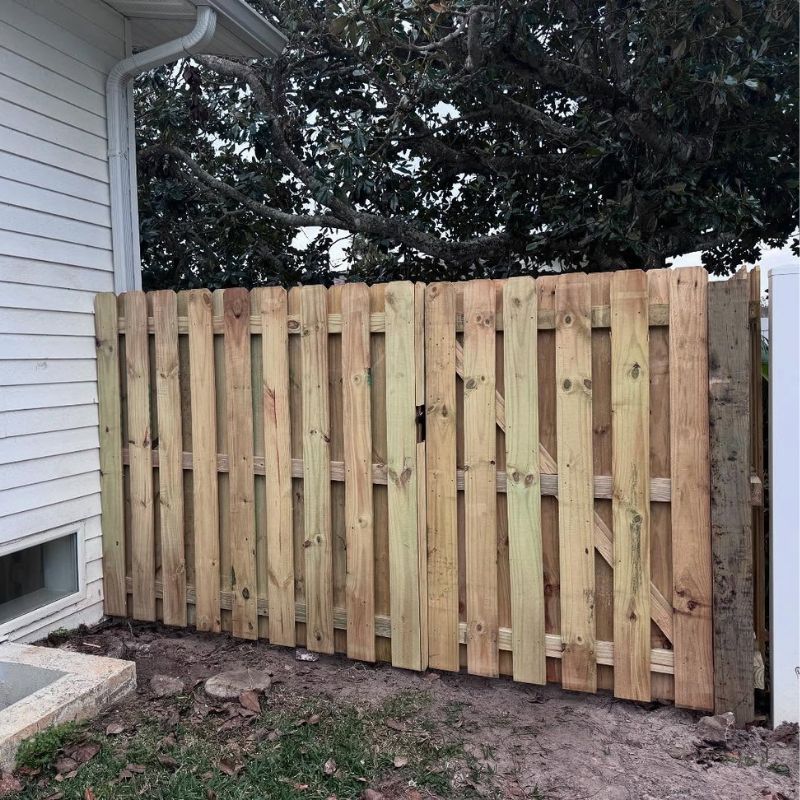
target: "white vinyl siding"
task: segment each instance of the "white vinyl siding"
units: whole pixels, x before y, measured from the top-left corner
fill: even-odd
[[[56,628],[97,621],[102,616],[102,578],[96,371],[93,313],[94,293],[113,290],[113,273],[105,111],[105,79],[111,66],[126,55],[124,18],[100,0],[1,0],[0,5],[0,545],[73,524],[82,526],[85,538],[85,592],[80,600],[10,632],[10,638],[33,640]]]

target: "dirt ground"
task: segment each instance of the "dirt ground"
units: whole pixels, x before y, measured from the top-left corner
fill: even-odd
[[[609,696],[565,692],[556,687],[534,687],[503,680],[486,680],[462,674],[417,673],[323,656],[313,663],[298,661],[293,650],[217,636],[132,624],[119,624],[73,635],[55,645],[69,649],[135,660],[138,669],[138,694],[94,724],[135,725],[145,717],[168,719],[183,713],[188,723],[215,710],[206,706],[200,681],[223,670],[246,666],[270,670],[274,683],[263,701],[273,708],[302,699],[336,703],[338,707],[372,708],[396,698],[425,697],[427,702],[409,711],[409,724],[430,720],[426,735],[458,744],[459,751],[447,765],[450,797],[539,798],[573,800],[745,800],[749,798],[798,798],[798,742],[796,728],[773,731],[760,727],[734,732],[727,746],[713,747],[700,743],[696,724],[701,715],[669,707],[619,701]],[[153,675],[180,676],[194,702],[176,709],[175,698],[156,699],[149,687]],[[377,787],[386,798],[440,796],[408,791],[400,771]]]

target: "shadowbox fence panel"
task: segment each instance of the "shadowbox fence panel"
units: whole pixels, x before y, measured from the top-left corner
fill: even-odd
[[[751,542],[749,417],[733,451],[725,433],[710,437],[716,407],[709,403],[709,308],[745,330],[722,363],[747,355],[743,374],[716,376],[745,398],[735,413],[750,414],[750,285],[711,305],[706,272],[700,268],[456,283],[321,286],[97,295],[96,310],[100,404],[106,613],[231,634],[422,671],[428,667],[540,683],[553,681],[579,691],[611,690],[618,697],[708,709],[732,686],[715,675],[743,645],[752,665],[752,610],[734,598],[720,613],[726,620],[715,637],[715,569],[712,565],[712,445],[726,448],[724,482],[743,476],[746,498],[729,491],[720,506],[736,523],[720,530],[736,545]],[[721,556],[720,578],[752,581],[752,552]],[[742,676],[741,654],[729,679],[752,694],[752,674]]]

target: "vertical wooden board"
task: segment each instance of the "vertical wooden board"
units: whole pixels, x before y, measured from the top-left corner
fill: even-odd
[[[611,337],[610,328],[592,327],[592,405],[593,427],[592,455],[595,475],[611,476],[612,471],[611,352]],[[595,626],[597,641],[614,641],[614,576],[612,566],[595,547]],[[612,272],[589,274],[593,306],[610,306],[610,292]],[[598,520],[608,532],[613,530],[611,499],[594,498],[595,530],[597,534]],[[613,691],[614,683],[614,666],[598,664],[597,671],[598,689]]]
[[[642,701],[651,700],[650,665],[650,531],[649,360],[649,301],[646,274],[638,270],[614,272],[611,284],[611,338],[613,470],[614,594],[614,694],[618,697]]]
[[[346,588],[347,630],[347,654],[350,658],[368,661],[375,661],[375,599],[372,476],[372,440],[370,386],[371,381],[370,356],[370,297],[366,284],[346,284],[342,291],[342,356],[343,420],[347,575]]]
[[[193,461],[192,479],[194,519],[196,624],[197,630],[216,632],[221,631],[220,581],[219,506],[218,502],[216,398],[212,317],[212,296],[208,290],[192,290],[187,293],[188,333],[189,347]]]
[[[385,333],[375,333],[370,336],[371,389],[372,464],[385,466],[387,462],[386,362],[385,358],[386,344]],[[375,615],[391,616],[389,561],[388,510],[388,487],[384,485],[373,485],[373,527],[374,549],[375,601]],[[369,287],[371,313],[385,313],[385,283]],[[376,660],[391,662],[391,637],[377,636],[376,641]]]
[[[95,340],[97,353],[97,380],[100,441],[100,487],[101,521],[103,532],[103,609],[108,616],[123,617],[127,614],[127,591],[125,583],[125,515],[122,482],[122,407],[120,397],[119,343],[117,320],[117,298],[112,293],[102,293],[95,296],[94,307]]]
[[[221,591],[232,592],[232,558],[230,523],[230,475],[228,471],[219,471],[217,479],[218,483],[219,533],[219,575]],[[215,385],[216,391],[215,406],[217,439],[216,446],[216,454],[227,454],[228,446],[227,392],[227,367],[225,353],[224,332],[217,332],[213,338],[214,366],[216,377]],[[212,294],[212,308],[215,327],[219,331],[219,327],[216,322],[224,319],[224,289],[215,289]],[[222,628],[226,632],[232,632],[232,610],[227,608],[220,611]]]
[[[289,390],[291,445],[291,458],[302,462],[303,454],[304,425],[303,420],[303,379],[301,322],[300,324],[302,287],[296,285],[287,292],[287,313],[293,317],[288,326],[290,334],[288,343],[289,365]],[[305,526],[304,482],[302,478],[292,478],[292,531],[294,574],[295,603],[305,603]],[[304,646],[306,642],[306,624],[302,622],[295,622],[295,638],[298,645]]]
[[[562,664],[562,684],[564,688],[594,692],[597,686],[594,607],[595,603],[592,430],[591,293],[588,278],[580,273],[558,277],[555,297],[556,317],[556,360],[558,471],[558,498]]]
[[[670,280],[670,374],[672,530],[675,686],[676,705],[705,710],[713,709],[712,599],[708,401],[707,272],[702,268],[673,269]]]
[[[711,518],[713,566],[714,702],[715,713],[734,712],[738,726],[752,721],[754,714],[753,665],[753,587],[752,512],[750,504],[750,363],[749,286],[747,281],[732,279],[725,282],[713,282],[708,285],[709,387],[710,460],[711,466]]]
[[[333,581],[330,476],[330,424],[328,382],[328,335],[327,294],[324,286],[305,286],[301,292],[303,429],[305,561],[305,582],[307,647],[318,652],[334,653],[333,603]]]
[[[177,297],[173,291],[161,291],[150,294],[153,313],[155,336],[155,376],[157,411],[159,423],[159,499],[163,600],[163,619],[165,624],[183,626],[187,625],[186,570],[183,530],[184,520],[182,449],[183,444],[179,366]]]
[[[291,436],[288,342],[287,293],[282,287],[256,288],[252,293],[253,308],[260,309],[261,318],[262,372],[263,376],[262,397],[264,420],[264,453],[266,480],[266,498],[265,518],[266,530],[268,633],[271,644],[294,646],[295,640],[294,554],[293,550]]]
[[[253,430],[250,337],[250,298],[247,289],[225,289],[223,294],[225,367],[225,393],[227,424],[227,449],[229,464],[229,518],[232,603],[232,633],[236,638],[258,639],[254,489],[253,466]]]
[[[261,328],[251,327],[250,346],[251,376],[251,396],[254,472],[255,563],[255,580],[258,608],[263,608],[267,600],[268,570],[266,516],[266,474],[260,474],[255,465],[264,463],[265,447],[263,389],[264,384],[263,363],[263,349]],[[266,614],[259,612],[257,616],[258,638],[269,639],[269,609]],[[260,319],[260,299],[252,290],[250,294],[251,312],[251,325],[253,314]]]
[[[761,296],[760,267],[756,266],[748,273],[750,289],[750,302],[759,310],[755,317],[750,319],[750,341],[751,347],[750,368],[751,454],[753,473],[764,485],[764,449],[765,429],[763,413],[762,339],[761,326]],[[763,504],[759,505],[754,504],[752,508],[754,625],[758,646],[762,656],[766,656],[767,646],[766,610],[768,597],[768,585],[766,567],[765,528],[765,508]]]
[[[130,473],[133,605],[133,617],[141,620],[154,621],[156,617],[154,513],[153,502],[153,476],[151,448],[150,379],[146,298],[143,292],[128,292],[123,297],[126,321],[126,361],[128,408],[128,424],[127,437],[129,453]]]
[[[555,329],[539,330],[537,338],[537,359],[540,459],[540,473],[557,474],[555,462],[558,458],[557,431],[555,358]],[[559,555],[558,506],[557,497],[543,496],[541,502],[544,585],[545,629],[547,634],[560,635],[560,578]],[[557,279],[554,275],[536,279],[538,313],[554,313]],[[561,683],[561,659],[547,658],[547,681]],[[542,451],[547,452],[549,464],[541,456]]]
[[[456,470],[456,366],[455,289],[450,283],[433,283],[426,288],[425,299],[426,443],[428,587],[428,647],[429,667],[454,671],[459,670],[458,552]]]
[[[421,669],[426,669],[428,665],[428,600],[427,577],[427,488],[425,427],[425,283],[417,282],[414,287],[415,353],[417,448],[416,454],[417,474],[417,548],[419,563],[419,599],[420,613]]]
[[[669,373],[669,329],[667,324],[650,328],[650,466],[651,478],[670,478]],[[651,583],[671,604],[672,588],[671,518],[669,503],[651,501]],[[669,305],[669,277],[671,270],[649,270],[647,274],[650,304]],[[674,697],[674,680],[671,674],[651,673],[651,693],[654,700],[671,702]],[[656,624],[651,623],[651,643],[654,648],[672,649],[672,642]]]
[[[125,531],[122,454],[122,424],[120,390],[119,347],[117,301],[114,293],[101,293],[94,298],[98,386],[98,404],[100,443],[101,521],[102,528],[104,612],[111,616],[125,616],[127,612],[127,597],[125,563]]]
[[[414,287],[411,282],[393,282],[386,287],[385,298],[387,445],[388,510],[389,514],[389,554],[392,648],[392,662],[394,666],[417,670],[422,669],[419,589],[420,585],[417,522],[416,381]]]
[[[511,572],[507,498],[501,492],[495,491],[496,519],[498,628],[512,628],[512,617]],[[495,305],[496,319],[501,321],[495,333],[495,377],[496,399],[505,397],[505,366],[504,333],[502,329],[504,287],[508,279],[494,279],[493,283],[495,295]],[[495,425],[495,446],[496,472],[504,477],[506,471],[506,441],[504,425]],[[513,654],[511,650],[500,649],[499,653],[498,670],[500,675],[513,676]],[[500,401],[503,408],[503,420],[505,420],[504,399]]]
[[[499,674],[498,625],[496,479],[495,430],[496,426],[495,375],[495,291],[491,281],[470,281],[464,288],[464,456],[466,571],[467,652],[469,673],[492,677]]]
[[[537,301],[535,281],[528,277],[510,278],[505,285],[503,301],[506,429],[505,433],[509,552],[511,572],[511,620],[513,663],[514,680],[543,684],[546,680],[545,625],[541,525],[541,492],[539,458],[537,352]]]
[[[333,603],[335,611],[344,611],[346,607],[347,562],[346,539],[345,486],[343,480],[331,481],[331,532],[333,583]],[[332,462],[344,463],[342,351],[342,336],[340,332],[328,336],[328,379],[330,434],[330,458]],[[338,284],[327,288],[328,315],[341,315],[342,307],[341,299],[343,284]],[[347,631],[337,627],[334,631],[334,648],[336,652],[347,653]]]

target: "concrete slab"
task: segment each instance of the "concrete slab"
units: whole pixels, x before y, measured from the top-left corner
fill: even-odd
[[[133,662],[71,652],[64,650],[12,643],[0,644],[0,684],[7,683],[2,693],[11,702],[5,707],[0,706],[0,769],[9,770],[13,768],[17,750],[22,741],[51,726],[91,718],[106,706],[118,701],[136,688],[136,670]]]

